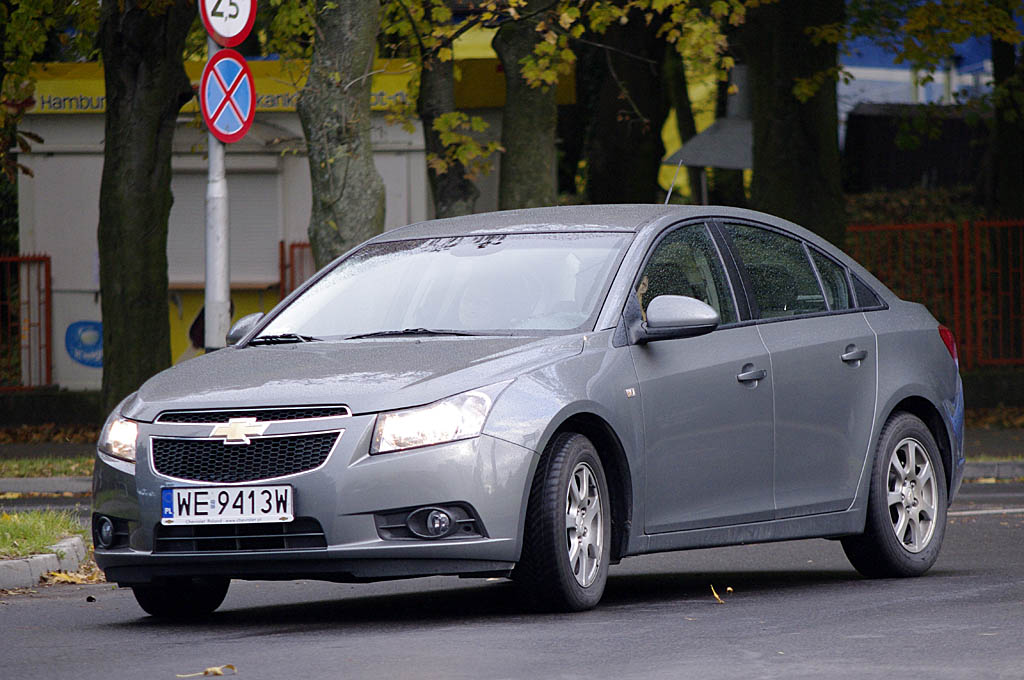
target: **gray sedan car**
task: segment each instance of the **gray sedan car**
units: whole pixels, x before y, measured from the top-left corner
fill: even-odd
[[[629,556],[652,552],[814,537],[838,538],[855,569],[867,576],[920,576],[935,562],[943,538],[947,511],[963,474],[963,400],[954,337],[920,305],[902,300],[842,252],[805,229],[765,214],[729,208],[636,205],[533,209],[423,222],[383,233],[336,260],[269,313],[241,319],[229,335],[230,347],[174,366],[152,378],[113,411],[98,442],[92,521],[96,560],[109,580],[131,587],[142,609],[156,616],[183,617],[206,615],[221,604],[231,579],[318,579],[351,582],[435,575],[510,576],[546,608],[581,611],[600,602],[610,566]]]

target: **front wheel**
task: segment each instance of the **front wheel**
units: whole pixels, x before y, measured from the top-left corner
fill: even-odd
[[[917,576],[926,572],[936,561],[944,535],[947,512],[946,480],[938,446],[926,425],[914,415],[902,412],[893,415],[883,428],[879,438],[872,475],[864,534],[842,538],[842,546],[849,560],[858,571],[867,577],[892,577]]]
[[[134,595],[139,605],[149,614],[155,617],[176,620],[195,620],[207,616],[217,609],[226,597],[230,582],[228,578],[216,577],[197,577],[193,578],[175,578],[149,584],[132,586]]]
[[[599,456],[590,440],[579,434],[567,433],[558,436],[549,446],[541,460],[531,490],[527,511],[523,551],[513,577],[526,588],[531,599],[542,607],[562,611],[581,611],[596,606],[602,597],[607,578],[611,543],[611,515],[607,481]]]

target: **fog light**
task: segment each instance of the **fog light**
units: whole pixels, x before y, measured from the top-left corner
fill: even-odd
[[[428,515],[426,519],[426,525],[427,531],[431,536],[440,537],[446,535],[450,530],[452,522],[451,517],[445,512],[441,510],[432,510]]]
[[[109,548],[113,545],[115,537],[114,526],[112,522],[108,517],[100,516],[97,520],[96,537],[101,548]]]

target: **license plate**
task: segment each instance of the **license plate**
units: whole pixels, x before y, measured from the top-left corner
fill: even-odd
[[[293,521],[293,488],[286,485],[267,486],[162,488],[162,512],[161,523],[165,525],[183,525],[286,522]]]

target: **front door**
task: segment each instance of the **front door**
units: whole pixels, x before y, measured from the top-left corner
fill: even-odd
[[[646,533],[650,534],[770,519],[773,513],[772,389],[768,355],[755,326],[738,326],[735,299],[707,227],[701,223],[676,228],[657,243],[637,283],[636,300],[644,311],[653,298],[662,294],[685,295],[702,300],[718,310],[723,325],[710,334],[698,337],[658,341],[630,347],[638,378],[644,416],[646,464]]]

